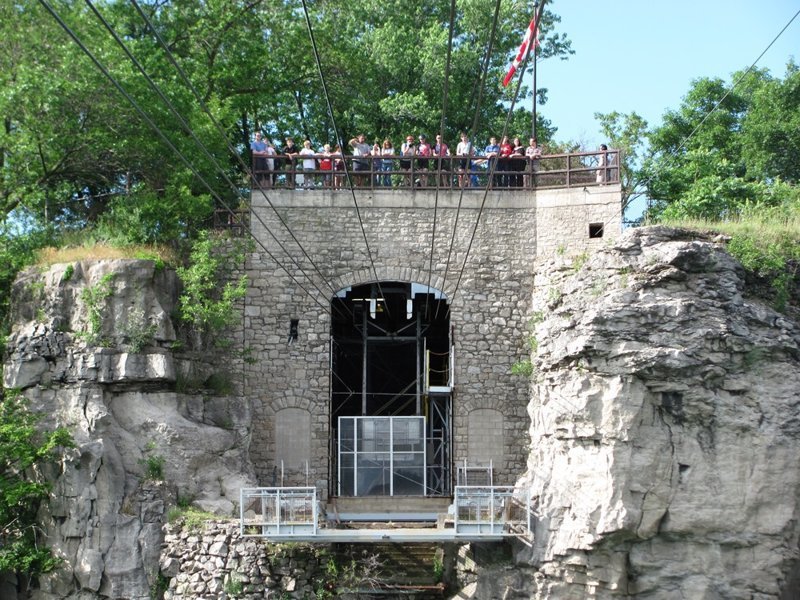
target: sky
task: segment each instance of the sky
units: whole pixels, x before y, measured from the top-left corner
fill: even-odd
[[[609,0],[603,3],[584,0],[548,0],[549,8],[563,19],[558,30],[569,35],[575,54],[565,61],[551,59],[539,63],[537,77],[539,86],[548,88],[548,103],[538,109],[558,127],[556,140],[582,142],[586,148],[594,148],[604,141],[594,118],[594,112],[636,112],[652,126],[659,124],[665,111],[678,108],[693,79],[704,77],[721,77],[730,83],[732,73],[749,67],[800,9],[800,0],[762,0],[758,2],[738,0],[675,0],[670,3],[647,0]],[[790,56],[800,63],[800,19],[799,15],[755,66],[768,68],[773,76],[783,77]]]

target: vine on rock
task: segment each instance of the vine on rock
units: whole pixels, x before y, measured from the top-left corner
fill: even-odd
[[[61,428],[48,432],[42,432],[37,429],[38,416],[28,409],[27,400],[16,390],[4,389],[0,403],[0,572],[6,571],[15,572],[18,576],[32,578],[56,568],[61,562],[39,540],[36,516],[40,503],[48,497],[50,484],[44,480],[39,472],[41,466],[55,461],[61,449],[74,446],[71,437],[66,429]]]

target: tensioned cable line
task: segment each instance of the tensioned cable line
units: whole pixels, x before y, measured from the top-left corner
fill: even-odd
[[[442,152],[444,143],[445,115],[446,117],[451,60],[452,46],[455,18],[456,0],[451,0],[449,22],[448,43],[444,77],[442,107],[442,113],[440,123],[440,138],[439,151],[437,159],[436,181],[434,203],[434,211],[432,227],[430,254],[428,273],[427,294],[430,295],[433,266],[434,245],[436,234],[437,212],[442,166]],[[426,300],[425,318],[427,320],[429,308],[429,304]],[[452,161],[451,159],[448,177],[452,178]]]
[[[203,110],[216,128],[221,137],[226,143],[230,152],[235,157],[251,181],[255,183],[280,222],[285,228],[318,275],[332,292],[336,292],[306,251],[289,226],[273,204],[261,183],[257,181],[249,166],[245,163],[228,138],[222,126],[209,109],[207,104],[189,78],[185,71],[176,60],[172,52],[161,36],[148,16],[141,8],[136,0],[131,0],[132,4],[153,33],[159,44],[165,52],[168,59],[175,68],[183,81],[189,88]],[[260,217],[255,214],[257,220],[269,231],[269,229]]]
[[[495,172],[498,160],[494,159],[490,164],[487,175],[487,183],[472,232],[462,265],[451,299],[451,303],[448,307],[448,312],[458,290],[463,276],[484,208],[487,199],[491,181]],[[531,49],[535,42],[531,42],[528,47],[523,62],[515,91],[509,108],[502,132],[501,139],[506,137],[509,124],[521,87],[524,73],[531,53]],[[538,27],[541,19],[543,4],[536,18],[536,27]]]
[[[160,88],[147,73],[142,65],[133,55],[127,46],[119,37],[115,30],[95,7],[91,0],[84,0],[87,4],[146,80],[150,86],[159,96],[179,121],[189,135],[222,175],[235,194],[239,192],[236,185],[228,176],[225,170],[208,150],[173,104],[165,95]],[[262,220],[256,215],[261,224],[290,260],[318,292],[324,297],[325,293],[319,288],[296,260],[291,255],[282,243]],[[329,286],[334,293],[336,292]]]
[[[46,0],[39,0],[40,4],[44,7],[93,63],[114,86],[129,102],[139,114],[144,121],[181,160],[205,186],[218,201],[232,214],[233,212],[188,160],[165,135],[162,130],[158,127],[141,107],[99,61],[95,56],[83,43],[79,37],[63,20]],[[258,240],[254,238],[270,258],[316,303],[326,312],[330,313],[330,309],[322,303],[294,277],[288,269]]]
[[[322,68],[321,63],[306,2],[306,0],[302,0],[303,10],[315,60],[331,122],[335,138],[344,156],[344,146],[335,119],[327,87]],[[348,182],[360,227],[364,241],[367,254],[380,295],[385,298],[381,286],[367,237],[363,221],[358,204],[350,172],[347,166],[347,160],[342,160],[345,176]],[[388,301],[384,303],[387,312],[387,316],[391,317]]]
[[[465,175],[468,179],[471,175],[469,168],[471,164],[471,158],[474,148],[474,140],[477,130],[484,89],[489,67],[491,54],[498,24],[501,0],[496,0],[494,15],[481,70],[482,74],[473,88],[473,96],[477,95],[474,117],[469,136],[470,144],[467,160],[467,169]],[[444,275],[442,279],[442,292],[444,293],[457,231],[460,212],[462,205],[464,193],[464,186],[460,186],[460,191],[446,263]],[[439,303],[434,317],[438,317]]]
[[[683,140],[679,146],[665,158],[675,160],[679,158],[677,154],[699,130],[710,117],[719,107],[723,102],[755,67],[756,65],[766,53],[775,43],[792,23],[800,14],[799,9],[747,69],[742,73],[721,98],[706,114],[700,122]],[[619,215],[621,217],[628,205],[627,202],[605,222],[604,226],[608,224]],[[640,185],[648,185],[659,171],[665,169],[664,162],[660,167],[653,172],[650,176],[643,181]],[[617,166],[621,170],[621,164]]]

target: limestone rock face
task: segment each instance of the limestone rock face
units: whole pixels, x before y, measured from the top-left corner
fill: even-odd
[[[517,558],[521,570],[534,569],[526,585],[505,588],[519,594],[504,595],[496,577],[479,578],[474,597],[759,599],[798,598],[800,503],[800,330],[797,322],[747,294],[743,270],[717,240],[689,239],[686,233],[659,227],[628,231],[615,244],[591,256],[572,260],[559,257],[541,267],[534,292],[532,330],[537,342],[530,406],[531,448],[528,471],[519,483],[530,487],[538,501],[533,549],[520,548]]]
[[[173,272],[156,269],[152,260],[114,260],[55,265],[45,272],[29,271],[20,276],[12,293],[13,327],[3,374],[5,386],[21,388],[35,410],[47,413],[46,426],[65,426],[72,432],[77,448],[68,450],[61,466],[49,476],[54,483],[51,502],[40,511],[49,543],[66,567],[44,577],[33,597],[41,600],[107,598],[149,599],[156,579],[167,509],[180,499],[225,516],[233,513],[240,487],[253,484],[254,478],[247,451],[250,419],[247,401],[239,395],[216,396],[198,391],[204,379],[219,372],[212,352],[204,352],[179,338],[172,317],[180,288]],[[226,377],[235,360],[226,359]]]

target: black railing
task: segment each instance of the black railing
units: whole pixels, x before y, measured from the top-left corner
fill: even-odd
[[[345,168],[345,164],[354,187],[373,190],[390,189],[457,190],[461,188],[483,190],[487,187],[494,190],[542,189],[597,185],[619,182],[620,150],[609,150],[605,152],[590,152],[548,155],[533,159],[523,156],[513,156],[506,158],[467,157],[372,156],[368,157],[327,155],[291,155],[255,156],[253,162],[253,189],[316,189],[349,190]],[[313,160],[314,168],[305,168],[304,162]],[[494,166],[493,176],[488,176]]]

